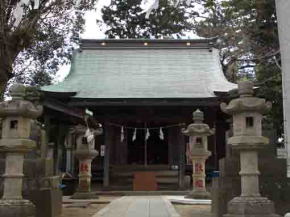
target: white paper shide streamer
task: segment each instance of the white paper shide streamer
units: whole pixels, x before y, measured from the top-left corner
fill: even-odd
[[[136,140],[137,130],[135,127],[132,138],[132,141],[135,141]]]
[[[20,0],[16,5],[13,12],[14,22],[14,27],[16,27],[20,24],[25,12],[24,8],[30,6],[32,3],[33,5],[33,9],[36,10],[40,8],[40,0]],[[76,8],[80,6],[81,0],[73,0],[74,3]]]
[[[159,0],[142,0],[141,3],[141,8],[144,10],[140,13],[143,14],[141,13],[146,13],[145,18],[148,19],[152,11],[155,9],[155,10],[159,8]],[[172,0],[172,4],[176,7],[181,2],[186,2],[187,5],[191,5],[190,4],[192,0]]]
[[[74,0],[75,6],[78,7],[80,5],[81,1],[82,0]]]
[[[146,130],[145,140],[148,140],[149,136],[150,138],[150,133],[148,127]]]
[[[38,9],[40,5],[40,0],[34,0],[34,9]]]
[[[94,140],[95,140],[93,132],[88,128],[85,133],[85,137],[87,138],[87,141],[89,145],[94,145]]]
[[[121,134],[120,141],[123,142],[125,137],[124,136],[124,127],[122,125],[121,130]]]
[[[20,0],[16,5],[13,15],[15,19],[14,24],[15,27],[17,27],[20,23],[24,14],[24,8],[25,6],[29,6],[30,2],[30,0]]]
[[[159,131],[159,138],[162,140],[164,140],[164,134],[162,128],[162,126]]]
[[[158,9],[159,5],[159,0],[142,0],[141,4],[141,8],[144,10],[140,13],[146,13],[145,18],[148,19],[152,11],[152,10],[157,9]]]

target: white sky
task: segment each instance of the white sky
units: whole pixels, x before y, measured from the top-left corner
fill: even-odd
[[[81,33],[81,38],[86,39],[102,39],[106,37],[103,30],[102,32],[98,27],[96,23],[96,20],[102,20],[102,15],[101,10],[104,6],[108,6],[110,4],[111,0],[99,0],[99,1],[96,7],[96,10],[87,12],[85,15],[86,24],[85,25],[85,31],[82,35]]]

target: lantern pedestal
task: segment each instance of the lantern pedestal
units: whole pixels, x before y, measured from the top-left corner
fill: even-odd
[[[91,169],[91,163],[94,158],[98,155],[98,153],[95,149],[95,147],[94,140],[92,143],[88,143],[86,137],[84,137],[86,130],[86,128],[82,126],[78,126],[75,128],[75,132],[77,135],[77,149],[75,153],[75,157],[79,160],[79,181],[77,191],[71,198],[74,199],[94,199],[99,197],[92,192],[91,191],[91,176],[92,178]]]
[[[97,199],[100,197],[98,196],[97,196],[95,192],[78,192],[78,191],[74,193],[71,197],[71,199],[85,199],[83,200],[88,199]]]
[[[274,206],[273,202],[264,197],[244,197],[240,196],[242,197],[237,197],[232,200],[228,203],[228,214],[224,215],[224,217],[279,217],[279,215],[275,214]]]
[[[77,191],[72,197],[72,199],[89,199],[97,198],[99,197],[92,192],[91,191],[91,165],[92,159],[96,157],[97,155],[97,151],[95,150],[81,149],[76,151],[76,156],[79,160],[79,181]]]
[[[35,215],[35,208],[34,204],[27,200],[2,200],[4,199],[0,200],[0,216],[7,217],[34,217]]]
[[[185,198],[192,199],[210,199],[211,197],[210,193],[206,191],[199,191],[195,190],[191,192],[185,196]]]
[[[205,163],[206,159],[212,154],[208,151],[204,151],[203,149],[196,149],[192,152],[196,154],[192,156],[192,160],[193,170],[192,181],[193,189],[189,194],[185,196],[185,198],[200,199],[208,199],[210,198],[210,194],[206,189],[206,185],[205,180],[206,176],[205,171]]]

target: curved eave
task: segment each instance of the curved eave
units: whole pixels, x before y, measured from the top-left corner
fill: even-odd
[[[41,90],[41,92],[43,92],[45,96],[56,98],[69,98],[74,96],[78,93],[76,92],[61,92],[51,91]]]
[[[70,106],[82,107],[86,106],[90,107],[97,106],[218,106],[219,104],[218,97],[212,97],[208,98],[113,98],[115,99],[107,98],[94,98],[96,99],[88,98],[72,98],[72,99],[69,103]]]
[[[214,94],[218,97],[228,96],[230,93],[237,90],[237,88],[233,88],[235,89],[232,89],[228,91],[214,91]]]

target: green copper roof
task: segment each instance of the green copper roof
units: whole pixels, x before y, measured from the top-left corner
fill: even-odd
[[[210,50],[205,48],[193,47],[149,47],[147,48],[141,47],[128,46],[123,48],[106,47],[106,49],[98,47],[86,47],[80,52],[76,52],[73,59],[70,73],[64,81],[54,85],[43,87],[42,91],[57,92],[63,93],[68,92],[76,92],[75,98],[169,98],[206,98],[215,97],[215,92],[226,92],[237,87],[236,85],[227,81],[224,77],[220,63],[218,50],[214,49]]]

